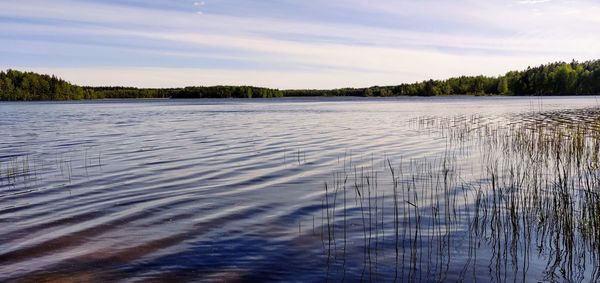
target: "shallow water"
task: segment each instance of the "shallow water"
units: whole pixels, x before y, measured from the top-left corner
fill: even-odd
[[[479,240],[472,232],[475,198],[464,188],[480,181],[482,153],[476,141],[453,145],[442,129],[425,125],[438,118],[476,124],[518,124],[533,120],[549,124],[567,117],[596,117],[592,109],[600,105],[596,97],[560,98],[464,97],[376,99],[336,98],[252,100],[111,101],[55,103],[0,103],[0,281],[32,281],[49,280],[146,282],[151,281],[445,281],[488,282],[554,280],[593,281],[596,264],[592,252],[581,252],[587,263],[577,271],[553,270],[557,277],[548,276],[552,252],[532,252],[522,261],[525,248],[520,242],[513,250],[499,251],[484,233]],[[402,183],[412,181],[395,210],[391,167],[402,171]],[[446,161],[453,163],[454,178],[439,178]],[[452,199],[454,211],[439,201]],[[393,210],[401,212],[396,221]],[[444,206],[448,213],[437,213]]]

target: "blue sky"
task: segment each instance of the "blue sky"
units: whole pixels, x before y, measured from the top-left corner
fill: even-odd
[[[432,78],[437,79],[460,75],[498,75],[510,70],[556,61],[600,59],[600,5],[593,1],[561,0],[333,0],[308,1],[292,0],[78,0],[0,0],[0,69],[9,68],[55,74],[77,84],[90,85],[117,85],[147,87],[175,87],[191,85],[252,85],[283,88],[327,88],[398,84]]]

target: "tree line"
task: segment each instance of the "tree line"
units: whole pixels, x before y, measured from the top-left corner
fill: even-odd
[[[95,98],[92,90],[73,85],[65,81],[54,76],[42,75],[30,72],[22,72],[14,70],[9,70],[5,72],[0,72],[0,100],[70,100],[93,99]]]
[[[480,76],[464,76],[442,80],[433,80],[393,86],[378,86],[366,88],[348,88],[325,90],[307,89],[283,90],[246,86],[228,86],[194,87],[161,89],[116,87],[86,87],[76,86],[54,76],[42,75],[36,73],[11,70],[0,72],[0,100],[66,100],[144,98],[261,98],[307,96],[423,96],[452,95],[583,95],[600,94],[600,60],[580,62],[558,62],[547,64],[521,71],[512,71],[498,77]]]

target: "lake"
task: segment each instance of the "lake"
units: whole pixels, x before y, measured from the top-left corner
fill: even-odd
[[[308,98],[257,100],[143,100],[70,102],[0,103],[0,281],[112,282],[193,281],[241,282],[274,281],[477,282],[569,281],[590,282],[600,280],[600,195],[599,147],[600,141],[600,100],[596,97],[438,97],[430,98]]]

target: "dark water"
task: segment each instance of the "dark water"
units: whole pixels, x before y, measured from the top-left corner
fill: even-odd
[[[304,282],[341,281],[503,282],[510,281],[595,281],[598,264],[594,250],[584,245],[585,235],[574,235],[575,244],[564,250],[567,241],[545,248],[542,228],[528,234],[521,228],[540,219],[524,219],[510,225],[491,216],[485,220],[480,212],[482,191],[497,190],[489,182],[485,167],[486,154],[477,138],[453,139],[452,128],[490,125],[503,126],[537,121],[545,125],[563,117],[596,118],[595,106],[600,105],[596,97],[572,98],[462,98],[221,100],[174,101],[119,101],[72,103],[0,103],[0,281],[148,282],[153,281],[300,281]],[[484,202],[489,210],[511,211],[509,206],[495,208],[495,202]],[[463,129],[456,133],[467,136],[472,129]],[[499,175],[504,176],[509,172],[500,166]],[[526,163],[520,172],[529,170]]]

